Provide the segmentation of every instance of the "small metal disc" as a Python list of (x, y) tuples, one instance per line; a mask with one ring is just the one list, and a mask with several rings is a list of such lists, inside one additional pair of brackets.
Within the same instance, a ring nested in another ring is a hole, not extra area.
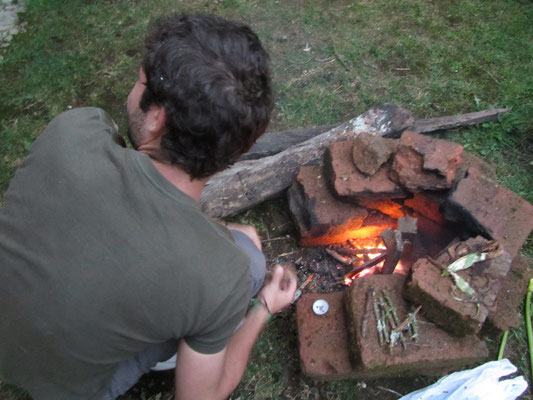
[(316, 315), (323, 315), (327, 313), (329, 309), (329, 305), (326, 300), (320, 299), (314, 302), (312, 307), (313, 311)]

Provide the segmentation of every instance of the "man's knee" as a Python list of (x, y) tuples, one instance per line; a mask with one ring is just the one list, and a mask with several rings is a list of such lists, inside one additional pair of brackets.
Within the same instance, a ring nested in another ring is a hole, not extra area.
[(251, 293), (252, 297), (255, 296), (263, 284), (266, 272), (266, 260), (264, 255), (261, 251), (246, 234), (237, 230), (230, 229), (235, 241), (236, 245), (242, 249), (247, 254), (250, 259), (250, 270), (252, 279), (251, 284)]

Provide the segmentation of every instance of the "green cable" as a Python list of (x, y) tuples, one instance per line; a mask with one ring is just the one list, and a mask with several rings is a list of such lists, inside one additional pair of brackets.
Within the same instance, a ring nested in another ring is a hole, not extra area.
[(526, 323), (526, 327), (529, 353), (530, 363), (531, 382), (533, 382), (533, 336), (531, 320), (531, 297), (533, 293), (533, 279), (530, 279), (528, 287), (528, 291), (526, 297), (525, 313)]
[(503, 334), (497, 358), (497, 360), (501, 360), (503, 357), (504, 351), (506, 346), (506, 342), (509, 334), (509, 331), (505, 331)]

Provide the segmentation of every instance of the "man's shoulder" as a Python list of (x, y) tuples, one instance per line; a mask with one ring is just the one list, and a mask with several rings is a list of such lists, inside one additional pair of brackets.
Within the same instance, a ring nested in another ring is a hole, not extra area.
[(112, 119), (109, 116), (104, 110), (98, 107), (81, 107), (79, 108), (75, 108), (62, 112), (55, 117), (52, 121), (53, 122), (57, 120), (59, 121), (66, 120), (77, 121), (89, 119), (93, 119), (103, 121), (112, 125), (113, 123)]
[(87, 107), (85, 108), (78, 108), (66, 111), (55, 117), (46, 127), (34, 144), (33, 147), (34, 151), (51, 152), (55, 154), (62, 153), (76, 154), (76, 151), (82, 151), (94, 146), (103, 145), (114, 142), (124, 147), (125, 145), (124, 140), (117, 140), (119, 135), (117, 131), (117, 126), (105, 111), (99, 108), (93, 107)]
[(73, 130), (78, 127), (87, 128), (100, 126), (115, 131), (119, 128), (111, 118), (103, 109), (95, 107), (84, 107), (70, 110), (63, 112), (55, 117), (49, 124), (46, 130)]

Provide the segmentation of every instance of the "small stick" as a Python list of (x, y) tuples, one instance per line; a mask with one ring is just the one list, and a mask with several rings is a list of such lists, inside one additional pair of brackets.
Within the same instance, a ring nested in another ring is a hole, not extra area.
[(386, 321), (385, 320), (385, 305), (381, 297), (379, 298), (378, 299), (378, 304), (380, 308), (380, 313), (382, 321), (383, 329), (385, 337), (385, 341), (386, 343), (390, 343), (390, 332)]
[(352, 264), (352, 260), (342, 256), (338, 253), (335, 251), (328, 248), (326, 248), (325, 251), (333, 258), (339, 262), (340, 262), (346, 265), (350, 265)]
[(293, 298), (293, 303), (302, 295), (303, 291), (312, 280), (314, 278), (314, 274), (310, 274), (306, 279), (295, 292), (295, 294)]
[(392, 313), (392, 316), (396, 325), (396, 327), (399, 323), (399, 317), (398, 319), (396, 308), (395, 308), (391, 299), (390, 295), (387, 290), (383, 290), (382, 292), (386, 302), (390, 308)]
[(398, 397), (402, 397), (402, 394), (399, 393), (391, 389), (386, 388), (381, 386), (376, 386), (378, 389), (389, 392), (398, 396)]
[(384, 312), (387, 319), (392, 328), (394, 329), (398, 326), (397, 325), (393, 317), (391, 308), (385, 303), (383, 296), (380, 296), (380, 302), (384, 309)]
[(345, 273), (345, 278), (349, 278), (350, 279), (355, 275), (360, 272), (366, 269), (374, 266), (378, 264), (386, 258), (388, 252), (384, 252), (379, 256), (365, 263), (359, 267), (355, 268), (351, 271), (346, 274)]
[(379, 310), (379, 307), (374, 296), (374, 294), (372, 291), (371, 297), (372, 299), (374, 312), (376, 320), (376, 328), (378, 335), (379, 344), (382, 345), (384, 344), (384, 338), (383, 327)]
[(305, 289), (313, 279), (314, 278), (314, 274), (310, 274), (302, 284), (299, 288), (301, 290)]
[(397, 328), (398, 330), (402, 329), (401, 330), (405, 329), (407, 325), (411, 322), (412, 318), (415, 317), (422, 307), (423, 306), (418, 306), (414, 313), (408, 315)]
[(416, 317), (422, 306), (418, 306), (416, 310), (413, 312), (408, 314), (411, 320), (409, 324), (409, 328), (411, 339), (415, 340), (415, 342), (418, 342), (418, 321)]
[(399, 321), (397, 316), (397, 312), (387, 291), (383, 289), (381, 300), (385, 308), (385, 312), (389, 320), (392, 329), (391, 333), (390, 348), (392, 354), (392, 348), (395, 344), (397, 339), (399, 338), (401, 342), (404, 349), (405, 350), (407, 346), (406, 345), (405, 338), (403, 334), (403, 327), (401, 330), (398, 325)]
[(278, 255), (278, 257), (282, 257), (290, 255), (298, 252), (298, 250), (295, 250), (297, 251), (293, 251), (284, 253)]
[(266, 239), (261, 241), (263, 243), (272, 242), (270, 241), (285, 240), (294, 240), (289, 236), (291, 235), (287, 235), (287, 236), (271, 238)]
[(374, 288), (370, 288), (367, 293), (366, 303), (365, 308), (365, 312), (362, 321), (362, 328), (361, 326), (362, 337), (365, 338), (366, 336), (368, 321), (372, 306), (372, 302), (374, 290)]

